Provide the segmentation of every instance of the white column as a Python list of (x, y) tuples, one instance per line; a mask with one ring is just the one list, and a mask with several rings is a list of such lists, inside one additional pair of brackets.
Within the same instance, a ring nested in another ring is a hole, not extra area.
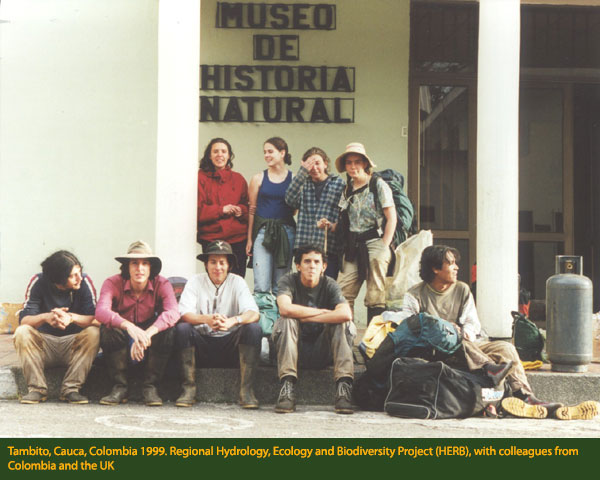
[(196, 218), (199, 106), (200, 22), (200, 0), (160, 0), (159, 5), (158, 50), (158, 109), (155, 249), (163, 260), (164, 276), (179, 275), (189, 278), (196, 270)]
[(511, 337), (511, 312), (517, 309), (518, 303), (518, 138), (519, 102), (520, 14), (520, 0), (480, 0), (479, 25), (477, 130), (477, 307), (483, 327), (490, 337)]

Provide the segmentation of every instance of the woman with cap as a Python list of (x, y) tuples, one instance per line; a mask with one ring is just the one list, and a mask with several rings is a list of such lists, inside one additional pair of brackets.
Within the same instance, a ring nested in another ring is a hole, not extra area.
[(397, 221), (395, 206), (391, 189), (381, 178), (372, 176), (375, 165), (368, 156), (363, 145), (359, 143), (350, 143), (343, 154), (336, 159), (336, 167), (339, 172), (346, 172), (348, 177), (347, 186), (340, 201), (340, 220), (336, 230), (340, 253), (343, 260), (338, 282), (345, 297), (352, 307), (363, 281), (367, 282), (365, 301), (368, 311), (367, 325), (373, 317), (382, 313), (385, 308), (385, 279), (392, 256), (391, 245)]
[(285, 167), (291, 163), (291, 156), (286, 142), (278, 137), (271, 137), (263, 144), (264, 158), (267, 164), (267, 169), (252, 176), (249, 187), (249, 226), (246, 253), (252, 256), (252, 267), (254, 271), (254, 292), (277, 294), (277, 283), (280, 278), (291, 269), (292, 253), (295, 231), (294, 210), (285, 203), (285, 193), (292, 180), (292, 172)]
[(225, 240), (230, 244), (236, 257), (236, 267), (232, 272), (244, 277), (246, 269), (246, 246), (248, 227), (248, 184), (242, 175), (232, 170), (234, 154), (229, 142), (222, 138), (213, 138), (206, 147), (199, 166), (198, 177), (197, 218), (197, 241), (203, 246), (203, 252), (211, 241), (218, 240)]
[(327, 256), (327, 267), (325, 274), (336, 280), (340, 269), (337, 256), (335, 235), (329, 233), (334, 231), (338, 221), (339, 213), (338, 205), (346, 183), (340, 176), (329, 173), (329, 159), (327, 155), (321, 148), (312, 147), (303, 154), (300, 168), (286, 191), (285, 200), (288, 205), (294, 209), (298, 210), (298, 219), (295, 239), (294, 250), (304, 245), (317, 245), (325, 251)]
[(240, 367), (241, 379), (239, 401), (243, 408), (258, 408), (258, 403), (253, 390), (253, 383), (260, 352), (262, 330), (258, 322), (259, 310), (246, 283), (240, 276), (230, 273), (235, 266), (236, 258), (230, 245), (224, 241), (217, 240), (209, 244), (203, 254), (197, 256), (205, 265), (206, 273), (197, 274), (187, 282), (180, 298), (179, 309), (181, 320), (176, 327), (176, 347), (179, 353), (183, 379), (182, 392), (176, 402), (177, 407), (188, 407), (194, 405), (196, 398), (196, 382), (195, 378), (196, 366), (207, 367)]
[(100, 400), (101, 405), (116, 405), (127, 402), (128, 386), (127, 376), (128, 356), (136, 363), (145, 359), (143, 387), (143, 402), (149, 406), (162, 406), (162, 400), (157, 392), (156, 384), (161, 379), (174, 342), (174, 326), (179, 319), (178, 305), (172, 288), (167, 279), (159, 275), (162, 265), (160, 258), (154, 254), (146, 242), (136, 241), (129, 246), (126, 254), (115, 258), (121, 265), (121, 273), (110, 277), (103, 283), (96, 309), (96, 319), (101, 323), (100, 336), (100, 345), (104, 353), (113, 385), (111, 392)]

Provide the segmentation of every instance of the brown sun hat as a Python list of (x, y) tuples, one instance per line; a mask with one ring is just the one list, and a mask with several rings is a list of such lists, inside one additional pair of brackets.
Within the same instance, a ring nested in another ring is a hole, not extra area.
[(114, 259), (123, 264), (128, 263), (132, 259), (145, 259), (149, 260), (151, 264), (156, 265), (157, 274), (162, 270), (162, 262), (160, 258), (153, 254), (152, 250), (148, 244), (141, 239), (130, 244), (127, 251), (127, 254), (116, 257)]
[(208, 245), (202, 254), (197, 255), (197, 259), (203, 262), (207, 262), (209, 255), (226, 255), (228, 258), (230, 269), (237, 267), (237, 259), (234, 253), (233, 253), (231, 245), (228, 242), (220, 240), (216, 240), (208, 244)]
[(345, 170), (345, 158), (347, 154), (353, 153), (361, 155), (367, 162), (371, 168), (376, 168), (376, 166), (371, 160), (366, 153), (365, 147), (362, 143), (354, 142), (347, 145), (345, 152), (338, 156), (335, 162), (336, 167), (339, 173), (343, 173)]

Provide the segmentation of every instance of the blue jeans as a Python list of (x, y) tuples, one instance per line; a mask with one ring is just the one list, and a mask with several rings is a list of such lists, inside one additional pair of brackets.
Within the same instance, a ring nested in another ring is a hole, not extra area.
[(289, 225), (284, 225), (290, 246), (290, 258), (288, 264), (285, 268), (275, 268), (273, 255), (262, 245), (264, 239), (265, 227), (260, 229), (253, 244), (253, 260), (254, 284), (254, 293), (261, 292), (267, 293), (272, 292), (276, 297), (277, 293), (277, 283), (281, 277), (290, 271), (292, 262), (291, 250), (294, 243), (295, 233), (295, 229)]

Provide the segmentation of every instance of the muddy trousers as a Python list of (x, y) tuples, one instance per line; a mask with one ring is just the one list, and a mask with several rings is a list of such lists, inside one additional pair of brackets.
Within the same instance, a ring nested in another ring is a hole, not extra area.
[(73, 392), (78, 392), (85, 381), (99, 349), (99, 327), (90, 326), (75, 334), (67, 335), (62, 337), (41, 333), (36, 329), (28, 325), (21, 325), (15, 331), (13, 339), (15, 348), (21, 363), (29, 391), (37, 391), (47, 396), (47, 384), (44, 372), (45, 367), (66, 366), (67, 370), (63, 379), (60, 393), (61, 397)]
[(334, 377), (335, 381), (345, 377), (354, 378), (354, 368), (352, 347), (354, 338), (356, 334), (356, 329), (352, 321), (340, 324), (324, 324), (323, 330), (318, 337), (310, 341), (302, 340), (300, 322), (295, 319), (280, 317), (274, 324), (272, 335), (272, 339), (277, 351), (278, 374), (280, 379), (286, 376), (292, 376), (297, 378), (298, 365), (303, 368), (314, 369), (320, 369), (333, 364), (334, 370)]
[(519, 390), (528, 395), (532, 395), (533, 391), (530, 385), (516, 349), (511, 343), (502, 340), (492, 341), (483, 341), (471, 342), (463, 339), (463, 347), (468, 368), (474, 370), (481, 368), (487, 363), (491, 362), (498, 363), (505, 363), (512, 359), (513, 365), (505, 380), (514, 392)]

